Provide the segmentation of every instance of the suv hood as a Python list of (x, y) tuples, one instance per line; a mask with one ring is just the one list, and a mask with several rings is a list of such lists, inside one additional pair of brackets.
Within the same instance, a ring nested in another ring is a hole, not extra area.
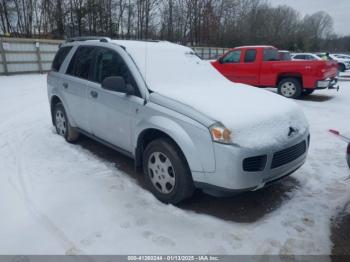
[(176, 86), (169, 83), (165, 89), (157, 92), (166, 97), (177, 100), (193, 108), (193, 110), (201, 113), (216, 121), (221, 123), (232, 131), (233, 142), (243, 147), (250, 148), (261, 148), (284, 144), (288, 143), (290, 128), (292, 128), (302, 135), (308, 130), (308, 123), (300, 107), (294, 102), (271, 92), (266, 90), (261, 90), (257, 88), (240, 84), (229, 83), (224, 88), (222, 85), (206, 84), (186, 86)]
[(211, 119), (220, 122), (232, 131), (233, 142), (243, 147), (256, 148), (288, 143), (290, 127), (303, 134), (307, 131), (308, 125), (305, 117), (301, 109), (295, 102), (268, 91), (241, 84), (232, 83), (214, 69), (211, 64), (198, 58), (190, 48), (165, 42), (152, 43), (127, 41), (116, 41), (122, 44), (133, 58), (148, 86), (154, 92), (171, 99), (178, 101), (191, 107), (196, 111), (207, 116)]

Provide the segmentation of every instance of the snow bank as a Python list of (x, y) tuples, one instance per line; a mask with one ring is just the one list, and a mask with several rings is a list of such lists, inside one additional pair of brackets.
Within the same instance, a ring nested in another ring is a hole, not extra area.
[(168, 97), (178, 100), (191, 106), (213, 119), (222, 123), (233, 132), (234, 142), (245, 147), (264, 147), (276, 144), (287, 142), (288, 138), (287, 134), (290, 126), (297, 128), (302, 134), (309, 127), (302, 111), (295, 102), (264, 90), (241, 84), (232, 83), (214, 69), (209, 62), (200, 60), (190, 48), (166, 42), (152, 43), (132, 41), (114, 41), (124, 46), (133, 58), (138, 66), (150, 89)]

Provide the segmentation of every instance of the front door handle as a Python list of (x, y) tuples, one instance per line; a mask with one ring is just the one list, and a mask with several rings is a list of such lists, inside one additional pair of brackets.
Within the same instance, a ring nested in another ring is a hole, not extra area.
[(98, 97), (98, 93), (95, 91), (91, 91), (90, 94), (92, 98), (97, 98)]
[(63, 86), (66, 90), (68, 87), (68, 83), (63, 83)]

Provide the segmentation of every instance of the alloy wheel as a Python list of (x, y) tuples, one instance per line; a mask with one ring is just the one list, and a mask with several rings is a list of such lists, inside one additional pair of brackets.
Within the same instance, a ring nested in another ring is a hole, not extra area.
[(170, 160), (164, 153), (158, 152), (153, 152), (150, 156), (148, 160), (148, 174), (154, 187), (160, 192), (164, 194), (170, 194), (174, 190), (175, 186), (175, 172), (172, 164)]
[(292, 97), (296, 94), (297, 90), (297, 88), (295, 84), (291, 82), (288, 82), (284, 83), (281, 87), (281, 94), (286, 97)]
[(66, 119), (64, 114), (61, 110), (57, 110), (55, 116), (55, 123), (56, 125), (57, 133), (62, 136), (65, 136), (67, 132), (67, 126)]

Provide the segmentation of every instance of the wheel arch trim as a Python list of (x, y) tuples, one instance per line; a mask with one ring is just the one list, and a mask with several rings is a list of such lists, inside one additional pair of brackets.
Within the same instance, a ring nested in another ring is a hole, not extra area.
[(187, 131), (176, 122), (167, 118), (160, 116), (155, 116), (146, 121), (141, 121), (135, 128), (135, 137), (134, 141), (135, 155), (135, 163), (138, 167), (142, 161), (142, 153), (144, 148), (142, 148), (142, 143), (144, 135), (149, 131), (154, 130), (163, 133), (170, 138), (175, 142), (182, 152), (188, 164), (191, 171), (196, 172), (203, 172), (203, 167), (197, 152), (196, 151), (196, 147), (193, 141)]
[(290, 73), (286, 73), (280, 74), (278, 75), (276, 81), (276, 85), (279, 85), (281, 81), (287, 78), (293, 78), (299, 81), (300, 81), (301, 87), (303, 87), (303, 75), (299, 73), (295, 73), (291, 72)]
[(57, 100), (62, 103), (65, 110), (65, 112), (71, 125), (71, 126), (76, 127), (76, 124), (74, 120), (71, 116), (69, 112), (68, 108), (65, 102), (64, 101), (58, 94), (55, 93), (50, 96), (50, 108), (52, 123), (54, 125), (53, 111), (54, 107), (53, 109), (54, 104), (54, 100)]

